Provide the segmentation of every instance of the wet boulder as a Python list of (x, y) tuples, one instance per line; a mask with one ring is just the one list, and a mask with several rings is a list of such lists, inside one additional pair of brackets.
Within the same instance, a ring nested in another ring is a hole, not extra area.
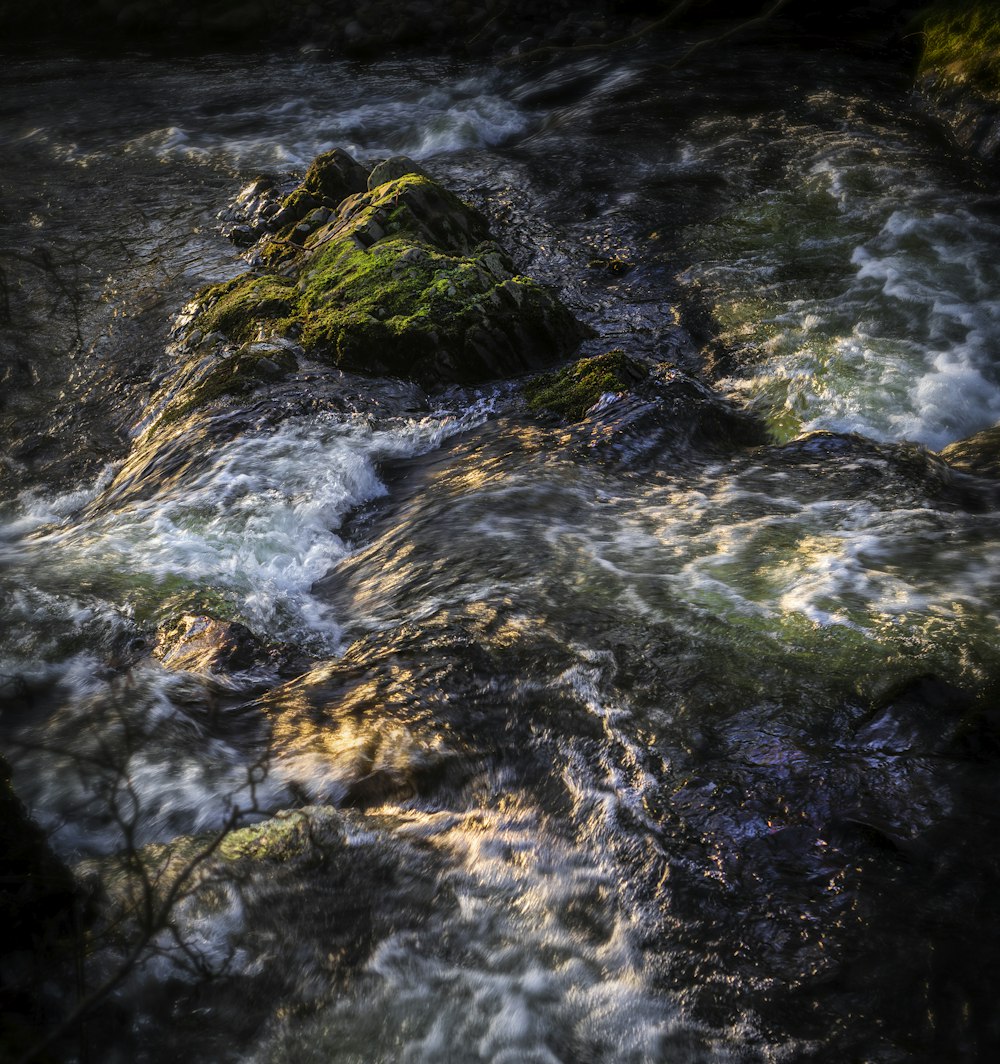
[(342, 149), (335, 148), (320, 155), (310, 164), (302, 181), (302, 189), (313, 194), (325, 205), (334, 208), (350, 195), (364, 191), (368, 186), (368, 170)]
[(954, 469), (980, 477), (1000, 478), (1000, 424), (946, 446), (939, 455)]
[(376, 165), (369, 174), (366, 187), (370, 192), (382, 184), (412, 174), (425, 177), (430, 176), (421, 166), (407, 156), (393, 156)]
[[(280, 338), (296, 341), (309, 356), (358, 373), (403, 377), (431, 388), (452, 383), (470, 383), (536, 369), (569, 355), (586, 332), (550, 290), (517, 272), (505, 251), (491, 237), (485, 218), (403, 156), (385, 161), (361, 182), (361, 170), (342, 152), (320, 157), (271, 221), (279, 228), (255, 250), (256, 270), (202, 292), (183, 325), (184, 344), (190, 349), (217, 335), (234, 344)], [(364, 191), (337, 198), (360, 183)]]
[(579, 421), (605, 397), (613, 397), (626, 392), (645, 377), (645, 370), (619, 350), (614, 350), (603, 355), (582, 359), (559, 371), (540, 375), (526, 383), (522, 390), (530, 410), (537, 412), (547, 411), (569, 421)]
[(874, 709), (870, 717), (856, 731), (854, 740), (864, 751), (885, 755), (915, 755), (932, 756), (946, 751), (972, 707), (972, 700), (966, 692), (946, 681), (930, 675), (915, 678), (887, 695)]

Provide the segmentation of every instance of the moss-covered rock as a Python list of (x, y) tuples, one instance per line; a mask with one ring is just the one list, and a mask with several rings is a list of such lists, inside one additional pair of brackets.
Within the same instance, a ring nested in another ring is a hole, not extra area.
[(536, 412), (549, 411), (569, 421), (579, 421), (605, 395), (623, 392), (645, 375), (643, 370), (630, 361), (623, 351), (615, 350), (600, 356), (583, 359), (555, 373), (540, 375), (525, 384), (523, 391), (530, 409)]
[(230, 862), (249, 860), (287, 863), (300, 859), (318, 847), (328, 849), (345, 845), (342, 818), (330, 807), (314, 807), (304, 810), (281, 811), (265, 821), (230, 832), (225, 836), (220, 845), (219, 856)]
[(303, 224), (316, 212), (323, 212), (323, 221), (349, 196), (366, 191), (369, 178), (368, 171), (342, 149), (337, 148), (319, 155), (310, 165), (301, 183), (283, 199), (278, 208), (268, 219), (267, 228), (274, 234), (273, 241), (279, 244), (286, 241), (301, 245), (314, 224)]
[(265, 276), (242, 276), (209, 288), (201, 296), (202, 309), (198, 321), (198, 328), (204, 333), (220, 332), (236, 342), (245, 342), (262, 333), (280, 330), (294, 316), (297, 300), (294, 284), (283, 277)]
[(318, 156), (308, 168), (301, 187), (329, 204), (336, 206), (350, 195), (367, 190), (369, 173), (366, 169), (342, 149), (335, 148)]
[[(340, 194), (361, 181), (358, 166), (343, 152), (330, 152), (312, 164), (301, 187), (286, 198), (275, 219), (285, 226), (267, 239), (257, 253), (258, 270), (203, 292), (188, 335), (189, 341), (216, 332), (237, 343), (268, 335), (294, 337), (310, 355), (356, 372), (400, 376), (430, 386), (456, 382), (473, 382), (537, 368), (569, 354), (585, 332), (549, 290), (516, 272), (506, 253), (491, 238), (485, 218), (402, 156), (381, 164), (381, 174), (391, 178), (334, 203)], [(228, 373), (219, 366), (188, 395), (195, 403), (233, 389), (223, 381)], [(237, 377), (245, 377), (247, 368), (241, 363)]]

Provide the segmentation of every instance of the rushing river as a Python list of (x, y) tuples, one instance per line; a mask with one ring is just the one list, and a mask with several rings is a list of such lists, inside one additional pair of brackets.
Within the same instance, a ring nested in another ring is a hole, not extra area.
[[(1000, 1040), (995, 682), (1000, 673), (1000, 497), (993, 483), (953, 472), (932, 452), (1000, 421), (1000, 207), (922, 113), (903, 73), (877, 59), (731, 47), (675, 71), (655, 49), (558, 63), (542, 75), (431, 62), (311, 63), (292, 58), (8, 62), (0, 76), (0, 371), (0, 728), (17, 791), (65, 861), (114, 899), (122, 852), (154, 853), (267, 819), (300, 841), (282, 857), (206, 862), (86, 1035), (100, 1061), (409, 1062), (969, 1061), (989, 1059)], [(642, 396), (609, 396), (577, 426), (529, 415), (513, 382), (433, 394), (311, 367), (250, 410), (220, 419), (170, 467), (131, 468), (129, 434), (171, 364), (170, 321), (199, 288), (245, 269), (218, 219), (258, 172), (283, 178), (335, 145), (368, 162), (404, 151), (486, 213), (520, 269), (551, 285), (596, 333), (585, 353), (622, 348), (654, 369)], [(287, 672), (266, 663), (222, 675), (168, 667), (149, 654), (156, 631), (196, 605), (239, 622), (310, 664)], [(129, 952), (129, 928), (99, 934), (88, 979), (97, 986)], [(759, 419), (762, 443), (714, 427), (732, 403)]]

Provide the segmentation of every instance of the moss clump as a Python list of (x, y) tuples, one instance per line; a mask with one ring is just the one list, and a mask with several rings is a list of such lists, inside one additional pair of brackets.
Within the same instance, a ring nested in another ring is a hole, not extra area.
[(204, 333), (219, 332), (238, 342), (249, 341), (270, 323), (277, 332), (294, 316), (297, 299), (294, 283), (284, 278), (268, 275), (243, 275), (222, 284), (211, 287), (203, 292), (200, 299), (205, 308), (197, 318), (197, 327)]
[(614, 350), (603, 355), (581, 360), (558, 372), (541, 375), (526, 383), (523, 391), (529, 407), (534, 412), (548, 411), (571, 421), (579, 421), (606, 393), (618, 393), (630, 387), (636, 380), (638, 372), (622, 350)]
[(277, 237), (265, 241), (257, 251), (258, 260), (261, 266), (270, 271), (276, 271), (296, 258), (301, 251), (301, 246), (285, 238)]
[(283, 200), (278, 215), (287, 211), (290, 216), (296, 220), (303, 218), (311, 211), (323, 205), (323, 198), (300, 186), (292, 192)]
[[(219, 854), (229, 862), (249, 859), (284, 863), (303, 857), (315, 848), (314, 826), (309, 815), (300, 811), (280, 812), (267, 821), (227, 833), (220, 845)], [(323, 820), (329, 836), (330, 821), (335, 821), (336, 814), (330, 809), (330, 815)]]
[(920, 74), (939, 76), (951, 82), (963, 83), (986, 95), (1000, 97), (1000, 4), (992, 3), (944, 4), (931, 9), (923, 24), (924, 46), (919, 69)]

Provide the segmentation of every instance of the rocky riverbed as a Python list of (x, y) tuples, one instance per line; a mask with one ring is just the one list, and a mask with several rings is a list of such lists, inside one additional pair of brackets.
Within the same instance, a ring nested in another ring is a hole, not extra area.
[(0, 485), (0, 731), (9, 764), (4, 909), (18, 935), (0, 964), (5, 1050), (13, 1059), (577, 1062), (986, 1059), (1000, 1041), (993, 1005), (1000, 948), (991, 915), (1000, 873), (995, 837), (1000, 556), (996, 532), (1000, 219), (986, 174), (940, 131), (891, 53), (754, 39), (674, 65), (700, 39), (645, 36), (638, 47), (559, 56), (530, 71), (474, 60), (251, 57), (12, 60), (0, 176), (13, 195), (0, 219), (5, 448)]

